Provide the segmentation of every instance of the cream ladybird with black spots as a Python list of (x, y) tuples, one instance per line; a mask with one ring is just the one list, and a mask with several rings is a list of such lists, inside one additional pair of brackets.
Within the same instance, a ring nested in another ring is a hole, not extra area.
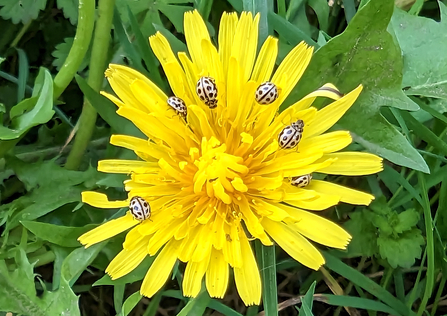
[(202, 77), (198, 80), (196, 88), (196, 92), (200, 99), (202, 101), (211, 109), (213, 109), (217, 107), (217, 98), (218, 92), (216, 84), (214, 79), (210, 77)]
[(277, 86), (274, 84), (270, 82), (265, 82), (260, 85), (257, 89), (255, 94), (255, 98), (258, 103), (263, 105), (267, 105), (272, 103), (277, 99), (279, 95)]
[(291, 149), (297, 146), (300, 141), (301, 140), (304, 126), (304, 122), (301, 120), (297, 120), (297, 121), (292, 123), (292, 124), (287, 126), (279, 133), (278, 140), (279, 146), (284, 149)]
[(173, 96), (172, 96), (167, 99), (167, 101), (168, 105), (172, 107), (176, 112), (178, 114), (182, 116), (182, 117), (186, 117), (187, 115), (187, 108), (185, 102), (180, 98)]
[(149, 203), (144, 199), (138, 196), (136, 196), (131, 198), (129, 205), (129, 209), (131, 213), (136, 220), (142, 221), (150, 218), (151, 214), (151, 209)]
[(301, 188), (303, 188), (309, 185), (312, 179), (312, 174), (307, 174), (305, 175), (294, 177), (291, 178), (291, 185)]

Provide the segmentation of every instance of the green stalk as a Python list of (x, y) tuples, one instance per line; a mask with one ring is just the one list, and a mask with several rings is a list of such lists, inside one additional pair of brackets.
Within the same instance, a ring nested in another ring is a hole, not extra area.
[[(54, 79), (54, 83), (53, 100), (57, 100), (62, 93), (71, 81), (76, 73), (80, 65), (83, 60), (89, 46), (93, 30), (95, 15), (95, 0), (79, 0), (79, 15), (78, 24), (74, 41), (69, 53), (61, 69)], [(18, 142), (25, 136), (26, 132), (18, 138), (12, 140), (0, 141), (0, 158), (4, 156), (8, 151), (15, 147)]]
[[(96, 25), (92, 50), (89, 68), (88, 84), (96, 91), (100, 91), (104, 78), (104, 72), (107, 60), (112, 22), (115, 2), (115, 0), (100, 0), (98, 6), (98, 20)], [(78, 122), (79, 129), (77, 133), (71, 150), (67, 158), (65, 168), (73, 170), (78, 169), (83, 156), (94, 130), (97, 116), (96, 111), (85, 97), (81, 115)]]
[(92, 37), (95, 18), (95, 0), (79, 0), (79, 13), (78, 24), (73, 44), (65, 61), (59, 72), (54, 79), (54, 90), (53, 97), (55, 101), (58, 98), (69, 84), (76, 73), (87, 52)]

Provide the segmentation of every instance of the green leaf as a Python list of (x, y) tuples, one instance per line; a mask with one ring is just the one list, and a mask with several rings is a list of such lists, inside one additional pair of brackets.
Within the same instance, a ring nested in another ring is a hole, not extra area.
[(344, 224), (344, 228), (350, 233), (353, 238), (349, 244), (347, 249), (348, 257), (352, 257), (365, 256), (370, 257), (377, 253), (378, 253), (377, 241), (377, 231), (376, 227), (372, 224), (371, 219), (372, 214), (369, 210), (365, 209), (359, 211), (353, 212), (349, 214), (350, 220)]
[(90, 230), (96, 227), (98, 225), (90, 224), (83, 227), (74, 227), (62, 226), (46, 223), (37, 222), (33, 221), (22, 221), (21, 224), (39, 238), (54, 244), (65, 247), (78, 247), (81, 245), (77, 240), (78, 237)]
[(62, 279), (66, 281), (72, 285), (80, 275), (85, 269), (96, 257), (101, 250), (108, 242), (101, 242), (90, 247), (86, 249), (83, 247), (78, 248), (71, 252), (65, 260), (63, 261), (61, 269), (61, 275)]
[(22, 0), (18, 1), (4, 0), (0, 0), (0, 16), (6, 19), (11, 19), (14, 24), (18, 24), (20, 21), (24, 24), (28, 23), (28, 22), (37, 18), (40, 10), (45, 10), (46, 0)]
[(308, 0), (308, 4), (314, 11), (317, 16), (319, 25), (319, 29), (325, 32), (327, 32), (329, 19), (329, 10), (330, 8), (327, 1), (325, 0)]
[(57, 0), (57, 7), (62, 10), (65, 17), (71, 21), (69, 22), (73, 25), (77, 25), (78, 14), (78, 10), (79, 0)]
[(365, 309), (371, 311), (378, 311), (386, 313), (392, 315), (400, 315), (394, 309), (380, 302), (364, 298), (340, 295), (321, 294), (324, 299), (324, 302), (331, 305), (336, 306), (350, 307), (357, 308)]
[[(0, 125), (0, 140), (9, 140), (18, 138), (29, 129), (34, 126), (48, 122), (54, 116), (53, 105), (53, 83), (51, 74), (45, 68), (41, 68), (35, 82), (35, 85), (31, 99), (36, 100), (34, 107), (26, 113), (15, 117), (12, 121), (12, 129)], [(20, 105), (20, 109), (24, 109), (24, 105)], [(30, 108), (30, 104), (27, 104), (26, 108)], [(38, 99), (34, 98), (32, 97), (38, 96)]]
[(368, 151), (379, 155), (397, 164), (425, 172), (429, 172), (428, 167), (421, 155), (410, 145), (403, 135), (380, 114), (380, 106), (390, 106), (405, 110), (417, 110), (418, 106), (401, 91), (402, 72), (403, 64), (399, 49), (394, 42), (392, 37), (386, 30), (394, 8), (393, 2), (386, 0), (371, 0), (363, 8), (359, 10), (343, 33), (332, 39), (315, 53), (307, 70), (287, 100), (285, 106), (317, 89), (327, 82), (333, 83), (344, 93), (351, 91), (360, 84), (364, 84), (364, 90), (354, 105), (339, 122), (341, 127), (352, 132), (354, 140), (364, 146)]
[(414, 209), (410, 209), (402, 212), (398, 214), (398, 216), (399, 222), (393, 227), (396, 232), (399, 233), (409, 230), (415, 227), (416, 227), (417, 224), (420, 218), (419, 213)]
[(73, 316), (80, 315), (78, 304), (78, 298), (72, 291), (66, 282), (62, 282), (58, 290), (54, 292), (44, 290), (44, 294), (38, 297), (35, 289), (33, 267), (29, 262), (23, 249), (19, 249), (17, 261), (18, 267), (14, 271), (10, 272), (4, 260), (0, 260), (0, 297), (0, 310), (27, 315), (39, 316), (58, 315), (65, 315), (68, 313)]
[[(55, 58), (52, 63), (52, 65), (56, 67), (59, 72), (62, 66), (63, 66), (73, 44), (74, 38), (70, 37), (67, 38), (65, 38), (63, 43), (60, 43), (55, 46), (55, 50), (51, 53), (54, 58)], [(82, 72), (89, 64), (90, 60), (89, 56), (92, 54), (88, 51), (86, 54), (86, 56), (83, 60), (78, 69), (78, 72)], [(91, 50), (90, 47), (89, 50)]]
[(302, 316), (313, 316), (312, 310), (314, 293), (315, 291), (316, 281), (314, 281), (306, 293), (302, 300), (302, 304), (299, 310), (299, 315)]
[(447, 62), (447, 55), (438, 53), (447, 50), (447, 7), (441, 2), (439, 2), (440, 12), (440, 23), (430, 18), (414, 16), (396, 8), (391, 20), (391, 24), (403, 54), (405, 61), (403, 71), (403, 76), (402, 87), (405, 87), (406, 93), (410, 95), (421, 95), (439, 98), (447, 98), (447, 74), (444, 66)]
[(122, 310), (121, 314), (118, 316), (125, 316), (129, 315), (132, 310), (138, 303), (141, 300), (142, 296), (139, 292), (139, 290), (128, 297), (124, 303), (123, 302)]
[(398, 266), (405, 268), (409, 268), (414, 265), (416, 258), (420, 259), (422, 251), (421, 247), (425, 242), (420, 230), (416, 228), (413, 229), (400, 234), (398, 238), (388, 237), (381, 234), (377, 240), (377, 243), (379, 247), (379, 251), (382, 258), (387, 260), (390, 265), (394, 268)]

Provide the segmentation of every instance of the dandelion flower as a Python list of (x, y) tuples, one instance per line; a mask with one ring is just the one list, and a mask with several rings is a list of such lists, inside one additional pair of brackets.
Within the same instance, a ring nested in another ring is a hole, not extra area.
[[(342, 202), (359, 205), (368, 205), (374, 197), (370, 194), (312, 178), (313, 173), (354, 176), (372, 174), (382, 170), (382, 159), (372, 154), (360, 152), (339, 152), (353, 141), (348, 131), (325, 132), (334, 125), (353, 104), (362, 90), (362, 85), (343, 96), (333, 84), (327, 84), (303, 98), (279, 114), (278, 109), (297, 83), (310, 61), (314, 49), (300, 42), (274, 71), (278, 50), (278, 39), (268, 37), (257, 54), (259, 15), (244, 12), (238, 17), (235, 13), (223, 14), (220, 25), (217, 48), (213, 45), (204, 22), (198, 12), (185, 13), (184, 27), (189, 56), (184, 51), (175, 56), (165, 37), (160, 32), (149, 38), (150, 44), (166, 75), (173, 93), (169, 97), (151, 81), (133, 69), (118, 65), (110, 65), (105, 75), (117, 96), (102, 93), (118, 106), (117, 113), (134, 123), (148, 138), (142, 139), (125, 135), (112, 135), (111, 144), (133, 150), (140, 160), (101, 160), (97, 166), (100, 172), (129, 174), (131, 178), (123, 183), (129, 199), (122, 201), (109, 201), (106, 195), (95, 192), (83, 192), (81, 200), (95, 207), (106, 208), (130, 207), (125, 216), (105, 223), (80, 237), (79, 242), (88, 247), (129, 229), (122, 250), (111, 262), (106, 271), (115, 280), (134, 270), (146, 257), (158, 254), (143, 280), (140, 294), (152, 297), (166, 282), (177, 260), (186, 263), (183, 281), (183, 294), (194, 298), (199, 293), (204, 277), (207, 290), (212, 297), (222, 298), (227, 288), (231, 266), (238, 292), (246, 305), (259, 304), (261, 297), (261, 278), (249, 240), (258, 239), (266, 246), (277, 244), (293, 258), (309, 268), (317, 270), (324, 262), (324, 258), (311, 241), (334, 248), (345, 249), (351, 238), (340, 226), (314, 213)], [(310, 106), (317, 97), (330, 98), (333, 102), (320, 110)]]

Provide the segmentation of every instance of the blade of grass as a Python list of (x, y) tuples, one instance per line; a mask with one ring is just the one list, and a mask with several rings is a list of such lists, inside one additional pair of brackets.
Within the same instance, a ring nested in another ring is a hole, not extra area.
[(405, 120), (409, 128), (412, 129), (412, 132), (426, 142), (441, 152), (445, 155), (447, 155), (447, 144), (423, 124), (418, 121), (408, 112), (404, 111), (400, 111), (401, 115)]
[(268, 21), (272, 28), (277, 31), (280, 36), (281, 36), (291, 44), (296, 46), (300, 42), (304, 40), (307, 44), (313, 46), (317, 48), (319, 47), (317, 43), (310, 37), (298, 28), (283, 18), (271, 11), (268, 11)]
[(277, 304), (278, 306), (277, 293), (276, 270), (276, 261), (275, 246), (265, 246), (257, 239), (255, 243), (256, 250), (256, 254), (259, 267), (261, 273), (263, 301), (264, 309), (266, 315), (273, 316), (278, 315)]
[(395, 291), (398, 299), (402, 301), (406, 300), (405, 299), (405, 295), (403, 274), (401, 269), (399, 268), (398, 268), (394, 270), (394, 277)]
[(125, 301), (122, 307), (122, 313), (119, 314), (119, 316), (127, 316), (138, 303), (141, 299), (142, 298), (141, 294), (137, 291), (128, 297)]
[(331, 255), (327, 252), (324, 252), (324, 256), (326, 260), (326, 265), (328, 268), (361, 287), (373, 295), (381, 300), (386, 304), (391, 307), (391, 306), (399, 313), (403, 315), (414, 315), (407, 306), (406, 306), (389, 292), (381, 287), (376, 283), (368, 278), (360, 272), (352, 268), (345, 264), (339, 259)]
[(427, 265), (426, 282), (424, 294), (422, 301), (419, 307), (417, 315), (420, 316), (423, 314), (426, 308), (428, 301), (431, 296), (433, 291), (435, 274), (434, 255), (433, 223), (432, 220), (427, 187), (424, 175), (422, 173), (418, 173), (418, 179), (421, 186), (421, 190), (423, 203), (421, 205), (423, 209), (425, 227), (426, 231), (427, 248)]
[(384, 312), (393, 315), (402, 315), (392, 308), (380, 302), (369, 299), (358, 297), (339, 295), (321, 294), (321, 297), (325, 298), (324, 302), (331, 305), (336, 306), (340, 306), (356, 308), (374, 311)]
[(286, 5), (285, 0), (277, 0), (277, 14), (282, 17), (285, 18), (286, 16)]
[(226, 316), (241, 316), (243, 315), (239, 313), (221, 302), (218, 301), (214, 299), (213, 299), (209, 302), (208, 307)]
[(161, 291), (159, 291), (150, 301), (150, 302), (143, 315), (144, 316), (155, 316), (159, 307), (159, 304), (161, 300), (163, 292)]
[(116, 313), (119, 314), (122, 312), (123, 303), (124, 297), (125, 286), (124, 284), (122, 285), (115, 285), (114, 288), (113, 294), (114, 306)]
[(17, 99), (17, 103), (21, 102), (24, 99), (25, 95), (26, 85), (29, 73), (29, 65), (27, 57), (25, 51), (21, 49), (16, 48), (19, 58), (19, 65), (18, 82)]
[(300, 308), (299, 309), (299, 315), (304, 316), (313, 316), (312, 310), (314, 297), (313, 299), (313, 297), (315, 292), (316, 281), (314, 281), (302, 299), (302, 304)]

